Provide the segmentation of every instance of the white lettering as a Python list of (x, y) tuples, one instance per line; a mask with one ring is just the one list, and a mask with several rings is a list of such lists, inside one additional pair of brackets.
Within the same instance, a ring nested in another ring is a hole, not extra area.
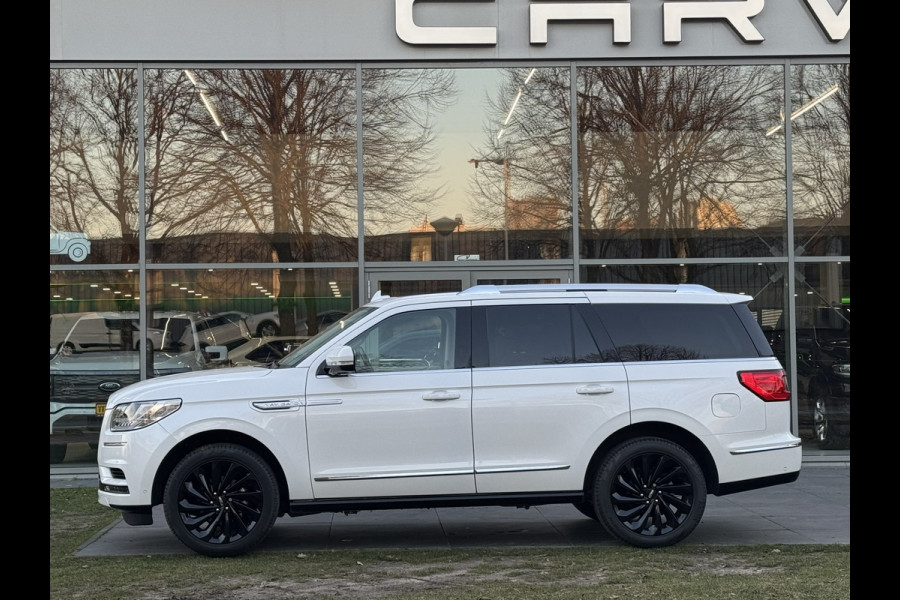
[[(760, 43), (765, 39), (749, 20), (763, 12), (765, 0), (737, 0), (709, 1), (663, 0), (663, 42), (668, 43), (682, 42), (682, 23), (686, 20), (725, 20), (745, 42)], [(534, 2), (529, 7), (531, 44), (547, 44), (549, 23), (553, 21), (612, 21), (614, 44), (631, 44), (631, 3), (626, 0), (609, 0), (605, 2)], [(462, 27), (420, 26), (416, 24), (413, 15), (413, 7), (417, 0), (395, 0), (395, 27), (397, 35), (404, 42), (415, 45), (497, 45), (498, 27)], [(831, 42), (839, 42), (848, 35), (850, 27), (850, 0), (846, 0), (839, 11), (834, 10), (828, 0), (803, 0)], [(495, 0), (430, 0), (435, 1), (458, 2), (468, 1), (491, 2)]]
[(726, 19), (729, 23), (746, 42), (761, 42), (765, 39), (754, 26), (750, 23), (749, 18), (757, 15), (764, 9), (764, 0), (743, 0), (738, 2), (731, 1), (719, 2), (666, 2), (663, 7), (664, 33), (664, 43), (681, 42), (681, 21), (688, 19)]
[(558, 20), (613, 20), (613, 43), (631, 43), (631, 12), (629, 4), (619, 2), (615, 4), (581, 3), (536, 3), (530, 5), (530, 44), (546, 44), (548, 40), (548, 22)]
[(847, 0), (840, 10), (836, 15), (827, 0), (806, 0), (807, 5), (822, 28), (826, 33), (831, 41), (839, 41), (844, 39), (849, 31), (850, 27), (850, 0)]
[[(495, 45), (497, 41), (497, 29), (493, 27), (420, 27), (413, 20), (413, 6), (417, 0), (395, 0), (395, 27), (398, 37), (406, 43), (421, 45)], [(492, 2), (494, 0), (480, 0)]]

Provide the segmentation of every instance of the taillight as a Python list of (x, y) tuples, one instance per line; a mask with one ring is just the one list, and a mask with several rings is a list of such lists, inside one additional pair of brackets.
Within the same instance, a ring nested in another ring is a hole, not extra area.
[(787, 383), (786, 372), (782, 369), (776, 370), (754, 371), (746, 371), (738, 372), (739, 382), (756, 395), (765, 401), (781, 401), (790, 400), (791, 394)]

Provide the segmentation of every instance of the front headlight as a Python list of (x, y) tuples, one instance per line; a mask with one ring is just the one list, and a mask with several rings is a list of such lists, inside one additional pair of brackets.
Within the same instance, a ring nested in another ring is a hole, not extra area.
[(842, 363), (840, 364), (836, 364), (832, 365), (833, 371), (839, 376), (850, 377), (850, 363)]
[(162, 400), (135, 402), (118, 405), (112, 409), (109, 428), (111, 432), (120, 432), (141, 429), (157, 422), (178, 410), (181, 405), (181, 399), (168, 399)]

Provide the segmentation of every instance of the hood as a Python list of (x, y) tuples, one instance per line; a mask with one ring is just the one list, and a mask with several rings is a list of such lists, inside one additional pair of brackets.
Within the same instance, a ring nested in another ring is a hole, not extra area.
[[(105, 351), (69, 354), (57, 353), (50, 361), (50, 372), (105, 372), (140, 371), (140, 354), (135, 351)], [(181, 372), (199, 369), (203, 366), (199, 363), (197, 352), (177, 353), (154, 352), (153, 368), (156, 373)]]
[[(145, 400), (154, 400), (177, 397), (186, 402), (241, 400), (259, 397), (261, 393), (267, 396), (291, 395), (295, 396), (303, 391), (306, 369), (270, 369), (263, 367), (250, 366), (207, 370), (163, 376), (134, 383), (116, 392), (109, 397), (109, 407), (125, 402)], [(264, 387), (259, 381), (267, 378)]]

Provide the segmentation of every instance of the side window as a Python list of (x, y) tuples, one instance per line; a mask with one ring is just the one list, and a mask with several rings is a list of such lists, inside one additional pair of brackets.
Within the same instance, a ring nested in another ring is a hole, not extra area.
[(692, 360), (759, 357), (759, 353), (734, 308), (729, 305), (695, 304), (596, 304), (594, 309), (602, 321), (616, 347), (621, 359), (626, 362), (641, 361)]
[(456, 309), (433, 309), (402, 313), (387, 318), (348, 343), (354, 351), (356, 373), (446, 369), (454, 369), (456, 320)]
[(564, 304), (542, 305), (510, 305), (485, 307), (476, 318), (484, 321), (483, 327), (476, 322), (475, 331), (484, 331), (486, 351), (482, 351), (476, 360), (476, 366), (488, 366), (492, 367), (565, 364), (602, 362), (602, 354), (581, 316), (572, 306)]

